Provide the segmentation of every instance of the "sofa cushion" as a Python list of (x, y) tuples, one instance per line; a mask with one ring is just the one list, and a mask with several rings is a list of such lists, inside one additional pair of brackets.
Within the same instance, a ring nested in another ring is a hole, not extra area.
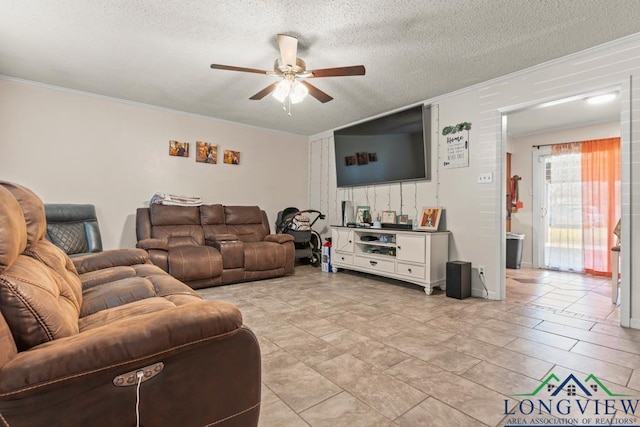
[(27, 232), (27, 245), (41, 240), (44, 236), (46, 231), (46, 219), (44, 205), (39, 197), (29, 189), (16, 184), (0, 181), (0, 185), (10, 191), (20, 206), (24, 216), (24, 222), (22, 228), (26, 222)]
[(61, 248), (69, 255), (73, 255), (85, 253), (93, 253), (102, 251), (102, 241), (96, 213), (95, 206), (91, 204), (65, 204), (67, 203), (53, 204), (45, 204), (46, 224), (46, 233), (45, 237)]
[(155, 290), (156, 296), (169, 298), (167, 297), (178, 295), (185, 295), (199, 298), (199, 295), (191, 288), (163, 271), (159, 267), (153, 266), (155, 270), (149, 269), (147, 265), (144, 266), (136, 266), (137, 275), (140, 277), (144, 277), (151, 282)]
[(48, 224), (47, 227), (48, 236), (52, 242), (65, 251), (69, 255), (89, 252), (88, 242), (87, 242), (85, 226), (83, 223), (63, 223), (59, 224)]
[(224, 207), (220, 204), (215, 204), (213, 205), (203, 205), (199, 207), (200, 211), (201, 221), (202, 225), (214, 225), (225, 224), (225, 212)]
[(166, 240), (169, 245), (169, 248), (173, 248), (177, 246), (199, 246), (204, 245), (204, 232), (201, 226), (197, 225), (161, 225), (154, 227), (151, 231), (151, 238)]
[(148, 256), (147, 252), (141, 249), (127, 248), (129, 249), (121, 249), (109, 250), (97, 253), (84, 255), (78, 257), (74, 257), (72, 260), (79, 274), (120, 266), (130, 266), (140, 264), (148, 263)]
[(225, 223), (225, 211), (223, 206), (219, 204), (213, 205), (204, 205), (200, 206), (201, 219), (203, 231), (204, 231), (205, 239), (214, 239), (220, 235), (227, 235), (228, 229)]
[(8, 324), (2, 315), (0, 315), (0, 367), (2, 366), (14, 357), (17, 353), (17, 348)]
[(84, 294), (84, 301), (81, 309), (80, 316), (83, 317), (90, 315), (99, 311), (127, 304), (156, 296), (154, 287), (150, 281), (144, 278), (136, 277), (130, 277), (114, 281), (102, 286), (98, 285), (86, 290)]
[(259, 207), (255, 206), (225, 206), (225, 218), (228, 230), (228, 233), (238, 236), (238, 239), (247, 242), (257, 242), (262, 241), (269, 232), (268, 225), (264, 224), (262, 213)]
[(80, 275), (83, 288), (85, 292), (89, 289), (95, 286), (127, 278), (136, 276), (136, 271), (130, 266), (117, 266), (88, 272)]
[(149, 208), (150, 221), (153, 226), (161, 226), (165, 225), (169, 226), (182, 225), (200, 225), (200, 212), (199, 207), (169, 206), (155, 204), (151, 204)]
[(168, 261), (169, 273), (178, 280), (187, 281), (212, 278), (221, 276), (222, 272), (222, 259), (220, 254), (215, 248), (207, 246), (181, 246), (170, 249), (168, 256)]
[(164, 298), (156, 297), (152, 297), (117, 306), (96, 312), (83, 317), (79, 321), (79, 330), (83, 332), (110, 324), (120, 321), (130, 319), (140, 315), (157, 312), (173, 308), (176, 305)]
[(58, 272), (50, 268), (39, 260), (25, 255), (20, 255), (13, 264), (0, 277), (0, 310), (8, 323), (19, 351), (25, 350), (48, 341), (77, 334), (80, 304), (72, 287)]
[(262, 224), (262, 216), (260, 208), (257, 206), (224, 206), (225, 216), (225, 221), (228, 225), (251, 224)]
[(49, 241), (43, 239), (33, 244), (25, 250), (24, 254), (36, 259), (55, 272), (62, 280), (60, 286), (67, 288), (73, 293), (80, 307), (82, 303), (82, 291), (83, 293), (82, 283), (79, 277), (74, 263), (62, 250)]
[(14, 262), (18, 256), (25, 250), (27, 243), (27, 233), (22, 209), (17, 201), (6, 188), (0, 186), (0, 236), (3, 236), (0, 240), (0, 273)]
[(247, 242), (244, 246), (244, 267), (245, 271), (254, 271), (271, 270), (279, 267), (283, 267), (286, 263), (286, 254), (284, 246), (276, 243), (263, 241), (264, 242)]
[(152, 238), (166, 240), (169, 248), (180, 246), (200, 246), (205, 244), (204, 232), (201, 226), (189, 225), (176, 225), (172, 226), (154, 226), (152, 230)]

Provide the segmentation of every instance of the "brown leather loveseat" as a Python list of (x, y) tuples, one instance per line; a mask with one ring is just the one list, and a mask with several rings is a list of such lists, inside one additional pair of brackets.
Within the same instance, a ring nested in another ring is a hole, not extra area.
[(255, 335), (243, 325), (241, 313), (233, 304), (217, 301), (205, 301), (194, 291), (149, 262), (146, 251), (138, 249), (113, 250), (72, 259), (44, 237), (46, 228), (44, 206), (35, 194), (21, 186), (0, 181), (0, 426), (135, 426), (257, 426), (260, 406), (261, 370), (260, 351)]
[(225, 206), (217, 204), (196, 207), (188, 206), (170, 206), (153, 204), (148, 208), (137, 208), (136, 219), (137, 247), (148, 251), (150, 260), (165, 271), (196, 289), (216, 285), (277, 277), (294, 273), (294, 250), (293, 236), (285, 234), (270, 234), (270, 227), (265, 212), (256, 206)]

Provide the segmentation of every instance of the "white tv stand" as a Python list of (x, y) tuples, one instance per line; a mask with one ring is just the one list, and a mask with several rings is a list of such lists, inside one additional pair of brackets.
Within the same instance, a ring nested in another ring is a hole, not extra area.
[(446, 284), (446, 263), (448, 259), (448, 251), (449, 231), (426, 232), (407, 230), (364, 228), (352, 228), (337, 226), (332, 226), (332, 254), (331, 261), (334, 267), (379, 275), (424, 286), (424, 290), (427, 295), (431, 295), (434, 287), (439, 287), (444, 291)]

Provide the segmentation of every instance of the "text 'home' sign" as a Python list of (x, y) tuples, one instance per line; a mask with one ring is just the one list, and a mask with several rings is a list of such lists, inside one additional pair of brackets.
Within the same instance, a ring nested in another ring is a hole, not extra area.
[(443, 167), (446, 169), (468, 167), (469, 165), (469, 131), (471, 127), (471, 123), (466, 122), (453, 126), (448, 126), (443, 129), (442, 133), (445, 138), (445, 142), (444, 146), (445, 150), (443, 162)]

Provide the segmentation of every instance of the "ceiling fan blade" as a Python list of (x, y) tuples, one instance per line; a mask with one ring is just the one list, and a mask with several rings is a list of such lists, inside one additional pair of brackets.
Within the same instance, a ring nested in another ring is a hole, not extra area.
[(216, 69), (234, 71), (247, 72), (261, 74), (266, 74), (269, 72), (268, 71), (250, 68), (232, 66), (217, 64), (211, 64), (211, 69)]
[(292, 67), (296, 65), (297, 52), (297, 48), (298, 40), (294, 37), (283, 34), (278, 34), (277, 38), (283, 65), (291, 66)]
[(316, 87), (307, 82), (303, 80), (299, 81), (305, 86), (306, 86), (309, 91), (309, 94), (321, 102), (324, 103), (331, 101), (333, 98), (327, 94)]
[(341, 67), (313, 70), (307, 71), (312, 74), (310, 77), (316, 77), (314, 78), (325, 77), (350, 76), (365, 75), (365, 67), (362, 65), (355, 66)]
[(260, 100), (264, 98), (267, 95), (274, 91), (280, 82), (275, 82), (257, 93), (250, 98), (250, 100)]

